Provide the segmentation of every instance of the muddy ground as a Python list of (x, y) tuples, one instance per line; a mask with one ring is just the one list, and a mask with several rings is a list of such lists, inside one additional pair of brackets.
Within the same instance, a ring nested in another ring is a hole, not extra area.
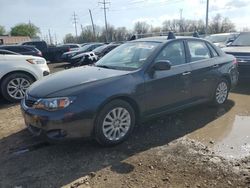
[[(250, 187), (250, 85), (246, 83), (240, 85), (231, 92), (228, 102), (220, 107), (211, 107), (207, 105), (201, 105), (176, 113), (163, 116), (145, 123), (137, 128), (129, 140), (122, 144), (111, 148), (103, 148), (93, 141), (80, 140), (58, 144), (48, 144), (31, 136), (25, 127), (18, 104), (10, 104), (0, 98), (0, 187), (29, 187), (33, 188), (40, 187), (101, 187), (115, 188), (124, 187), (220, 187)], [(63, 70), (63, 64), (50, 65), (53, 71)]]

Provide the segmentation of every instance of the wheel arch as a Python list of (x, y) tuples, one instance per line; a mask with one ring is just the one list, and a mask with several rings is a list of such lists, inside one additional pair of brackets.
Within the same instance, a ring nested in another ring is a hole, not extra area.
[(35, 77), (35, 76), (28, 72), (26, 71), (18, 70), (16, 71), (12, 71), (7, 73), (1, 78), (0, 79), (0, 85), (1, 85), (3, 80), (7, 77), (12, 74), (19, 73), (25, 74), (29, 76), (35, 81), (37, 80)]
[(225, 74), (224, 75), (223, 74), (221, 78), (224, 79), (226, 79), (228, 81), (229, 87), (229, 91), (231, 88), (231, 79), (229, 75)]

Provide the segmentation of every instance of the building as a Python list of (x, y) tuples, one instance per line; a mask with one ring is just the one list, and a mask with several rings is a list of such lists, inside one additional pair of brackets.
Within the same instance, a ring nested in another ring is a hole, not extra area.
[(0, 45), (9, 45), (18, 44), (24, 42), (31, 41), (31, 38), (28, 36), (0, 36)]

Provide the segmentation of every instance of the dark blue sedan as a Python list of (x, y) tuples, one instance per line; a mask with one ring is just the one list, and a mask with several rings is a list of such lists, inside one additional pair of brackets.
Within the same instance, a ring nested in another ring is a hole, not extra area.
[(97, 62), (95, 66), (86, 66), (72, 69), (56, 73), (45, 78), (33, 84), (29, 89), (21, 105), (25, 122), (29, 130), (35, 135), (57, 140), (72, 138), (87, 137), (94, 137), (101, 145), (114, 145), (122, 142), (128, 138), (137, 123), (164, 114), (182, 109), (205, 102), (210, 102), (216, 105), (220, 105), (226, 102), (230, 89), (236, 85), (238, 78), (237, 62), (233, 56), (226, 54), (208, 41), (196, 38), (187, 38), (167, 39), (167, 37), (158, 37), (156, 38), (146, 38), (128, 42), (116, 48)]

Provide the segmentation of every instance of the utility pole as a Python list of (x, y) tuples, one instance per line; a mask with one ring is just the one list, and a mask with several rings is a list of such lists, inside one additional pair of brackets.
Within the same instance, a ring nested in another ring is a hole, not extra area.
[(182, 18), (183, 9), (180, 9), (180, 32), (183, 32), (183, 16)]
[(55, 40), (55, 45), (57, 45), (57, 37), (56, 33), (54, 34)]
[(76, 37), (78, 37), (77, 30), (77, 16), (74, 11), (73, 18), (73, 23), (75, 27), (75, 33)]
[(106, 10), (108, 9), (106, 5), (109, 4), (110, 4), (110, 2), (106, 2), (106, 0), (103, 0), (103, 2), (98, 2), (103, 5), (103, 8), (102, 8), (104, 11), (105, 22), (106, 34), (106, 41), (107, 43), (109, 39), (108, 38), (108, 34), (107, 21)]
[(180, 20), (184, 19), (183, 18), (182, 16), (183, 10), (183, 9), (180, 9)]
[(52, 43), (52, 37), (50, 31), (50, 29), (48, 30), (49, 38), (50, 46)]
[(92, 24), (93, 31), (94, 39), (96, 38), (95, 31), (95, 29), (93, 19), (91, 10), (89, 8), (89, 12)]
[(84, 32), (83, 25), (81, 23), (81, 27), (82, 33)]
[(209, 11), (209, 0), (207, 0), (206, 11), (206, 24), (205, 33), (207, 36), (208, 32), (208, 25)]

